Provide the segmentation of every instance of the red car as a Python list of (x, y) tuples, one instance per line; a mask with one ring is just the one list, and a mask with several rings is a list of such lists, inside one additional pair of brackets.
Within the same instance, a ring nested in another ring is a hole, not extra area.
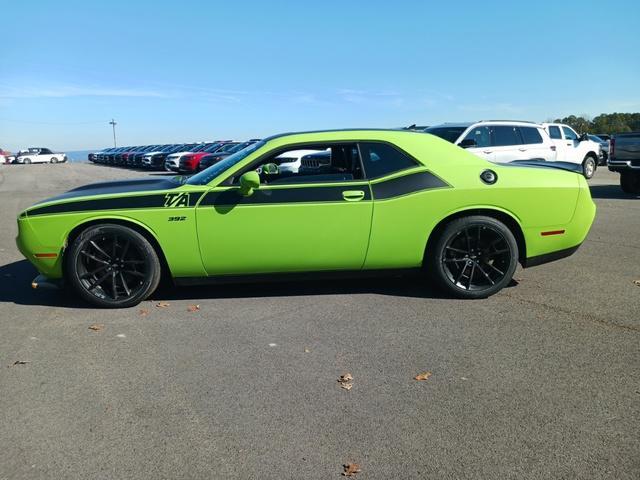
[(224, 141), (226, 142), (217, 142), (202, 151), (185, 154), (180, 157), (178, 169), (179, 172), (195, 172), (199, 170), (200, 160), (205, 156), (212, 153), (223, 153), (235, 147), (239, 142)]

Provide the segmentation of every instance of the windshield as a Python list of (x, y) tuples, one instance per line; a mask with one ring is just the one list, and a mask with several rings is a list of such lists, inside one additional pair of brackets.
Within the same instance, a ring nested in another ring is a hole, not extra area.
[(247, 147), (229, 156), (199, 173), (190, 177), (186, 183), (192, 185), (204, 185), (210, 182), (224, 171), (241, 161), (260, 148), (265, 145), (265, 142), (261, 141)]
[(423, 132), (432, 134), (452, 143), (454, 143), (459, 137), (466, 129), (468, 127), (432, 127), (425, 130)]

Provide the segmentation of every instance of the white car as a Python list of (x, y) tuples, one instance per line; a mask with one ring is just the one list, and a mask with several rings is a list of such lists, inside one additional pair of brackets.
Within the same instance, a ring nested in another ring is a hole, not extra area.
[(277, 156), (275, 159), (279, 167), (279, 172), (298, 173), (299, 169), (301, 165), (302, 158), (307, 155), (319, 152), (321, 150), (313, 150), (308, 149), (304, 150), (296, 150), (288, 151), (282, 154)]
[(423, 131), (438, 136), (465, 149), (489, 161), (500, 163), (506, 163), (518, 160), (529, 160), (533, 159), (549, 161), (556, 161), (556, 149), (541, 125), (532, 122), (512, 121), (478, 121), (480, 122), (454, 123), (447, 123), (430, 127)]
[(585, 178), (591, 178), (595, 172), (600, 159), (602, 158), (602, 149), (599, 143), (591, 140), (587, 134), (579, 135), (568, 125), (557, 123), (543, 123), (542, 125), (556, 147), (557, 156), (555, 160), (578, 164), (582, 166)]
[(21, 150), (17, 155), (16, 162), (20, 164), (45, 163), (52, 163), (67, 162), (67, 157), (65, 153), (53, 152), (47, 148), (30, 148), (27, 150)]

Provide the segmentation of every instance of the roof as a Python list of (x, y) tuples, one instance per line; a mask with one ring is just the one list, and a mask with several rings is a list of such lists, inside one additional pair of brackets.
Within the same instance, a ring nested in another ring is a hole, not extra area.
[(265, 142), (288, 136), (310, 134), (332, 133), (343, 132), (361, 132), (365, 131), (380, 132), (390, 132), (402, 134), (413, 135), (417, 134), (420, 135), (424, 132), (410, 130), (387, 128), (346, 128), (344, 129), (335, 129), (317, 130), (309, 131), (287, 132), (270, 136), (263, 139)]

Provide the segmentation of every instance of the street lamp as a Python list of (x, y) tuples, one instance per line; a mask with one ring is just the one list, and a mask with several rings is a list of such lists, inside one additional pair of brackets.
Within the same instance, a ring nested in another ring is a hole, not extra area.
[(113, 118), (112, 119), (109, 123), (111, 125), (112, 125), (113, 130), (114, 148), (117, 147), (116, 140), (116, 136), (115, 127), (117, 123)]

